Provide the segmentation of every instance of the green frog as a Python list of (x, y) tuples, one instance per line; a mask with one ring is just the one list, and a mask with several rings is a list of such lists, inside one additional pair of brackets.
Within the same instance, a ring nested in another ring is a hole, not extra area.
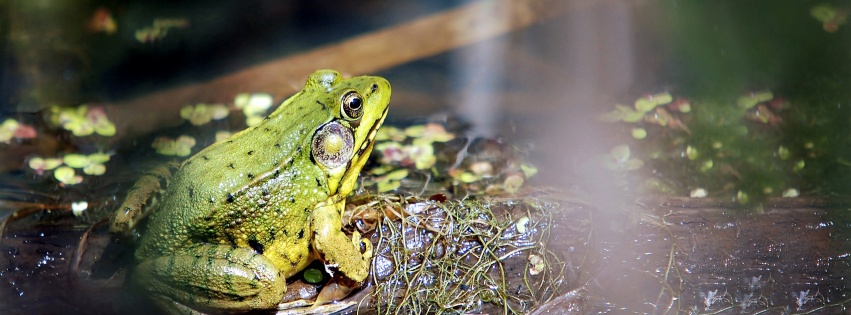
[[(355, 232), (350, 238), (342, 230), (342, 215), (347, 197), (355, 187), (359, 173), (370, 155), (376, 133), (387, 114), (391, 91), (388, 81), (380, 77), (364, 76), (345, 79), (334, 70), (319, 70), (309, 76), (304, 89), (290, 98), (260, 123), (202, 150), (182, 163), (174, 174), (151, 214), (135, 254), (138, 264), (132, 272), (132, 278), (158, 305), (172, 313), (234, 312), (275, 308), (286, 291), (286, 279), (302, 270), (313, 260), (320, 259), (331, 269), (335, 268), (354, 281), (362, 281), (368, 276), (372, 253), (372, 243)], [(110, 230), (117, 233), (127, 233), (141, 219), (139, 198), (132, 194), (146, 189), (134, 189), (117, 212)]]

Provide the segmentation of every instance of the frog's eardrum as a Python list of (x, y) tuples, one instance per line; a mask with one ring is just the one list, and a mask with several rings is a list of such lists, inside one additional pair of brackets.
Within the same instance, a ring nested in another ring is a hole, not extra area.
[(331, 122), (319, 127), (314, 135), (311, 149), (314, 159), (327, 168), (333, 169), (345, 165), (351, 157), (354, 144), (353, 134), (351, 130), (337, 122)]

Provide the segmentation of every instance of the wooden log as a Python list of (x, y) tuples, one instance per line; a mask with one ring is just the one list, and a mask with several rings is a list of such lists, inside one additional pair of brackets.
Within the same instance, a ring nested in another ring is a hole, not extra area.
[[(846, 205), (800, 199), (785, 199), (767, 203), (762, 213), (746, 213), (732, 205), (703, 200), (665, 199), (643, 204), (633, 213), (638, 220), (630, 221), (621, 212), (610, 218), (597, 209), (585, 207), (556, 212), (549, 247), (567, 260), (566, 279), (569, 289), (536, 312), (583, 314), (596, 312), (665, 314), (696, 313), (733, 314), (835, 314), (851, 305), (847, 290), (851, 285), (851, 230)], [(100, 310), (127, 310), (143, 313), (141, 301), (107, 281), (99, 283), (109, 287), (98, 290), (84, 283), (91, 266), (83, 263), (82, 273), (70, 274), (80, 239), (85, 231), (70, 214), (36, 213), (8, 225), (0, 241), (0, 308), (24, 310), (29, 313), (53, 313), (60, 309), (69, 313), (88, 313), (94, 304)], [(105, 242), (105, 226), (88, 239), (93, 244)], [(89, 256), (86, 262), (102, 258)]]
[[(277, 99), (281, 99), (300, 89), (306, 77), (316, 69), (331, 68), (348, 75), (358, 75), (372, 73), (415, 60), (445, 52), (524, 28), (536, 22), (559, 15), (568, 9), (597, 4), (601, 1), (519, 0), (476, 1), (475, 2), (406, 23), (359, 36), (350, 39), (244, 69), (209, 81), (189, 84), (153, 93), (129, 100), (107, 104), (110, 114), (116, 121), (125, 123), (117, 124), (119, 134), (126, 137), (149, 133), (160, 128), (177, 125), (180, 121), (175, 109), (194, 102), (232, 102), (236, 94), (246, 92), (270, 92)], [(176, 115), (163, 115), (171, 111)]]
[[(620, 231), (598, 231), (600, 260), (604, 262), (584, 288), (585, 310), (599, 311), (619, 306), (625, 307), (635, 313), (670, 314), (696, 313), (729, 314), (803, 314), (835, 314), (851, 305), (847, 290), (851, 285), (851, 231), (847, 231), (850, 223), (843, 206), (815, 200), (783, 199), (766, 202), (761, 213), (752, 213), (736, 205), (684, 198), (659, 200), (636, 211), (643, 220)], [(599, 228), (606, 229), (608, 225), (598, 224)]]

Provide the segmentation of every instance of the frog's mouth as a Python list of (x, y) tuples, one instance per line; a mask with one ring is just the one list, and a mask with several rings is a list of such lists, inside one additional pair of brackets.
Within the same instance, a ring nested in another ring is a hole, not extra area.
[[(346, 166), (345, 172), (341, 179), (339, 188), (337, 190), (338, 194), (348, 195), (353, 190), (355, 182), (367, 160), (375, 142), (374, 140), (378, 129), (382, 124), (387, 115), (389, 107), (386, 106), (379, 119), (375, 120), (363, 142), (356, 152), (354, 153)], [(361, 127), (366, 127), (362, 125)]]
[(374, 141), (378, 128), (382, 125), (385, 118), (388, 112), (389, 107), (386, 107), (383, 112), (381, 116), (370, 128), (370, 130), (366, 139), (359, 149), (354, 155), (353, 160), (356, 158), (361, 158), (365, 152), (371, 152), (371, 150), (374, 145)]

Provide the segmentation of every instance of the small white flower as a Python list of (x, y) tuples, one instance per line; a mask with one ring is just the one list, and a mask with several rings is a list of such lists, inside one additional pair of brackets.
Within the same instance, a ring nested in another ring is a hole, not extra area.
[(707, 196), (708, 194), (706, 190), (702, 188), (698, 188), (693, 190), (690, 192), (690, 197), (693, 198), (703, 198)]
[(529, 221), (528, 217), (525, 216), (517, 220), (516, 226), (517, 232), (521, 234), (525, 234), (527, 230), (526, 226)]
[(790, 188), (782, 192), (782, 197), (787, 198), (795, 198), (799, 196), (799, 193), (797, 189), (793, 188)]
[(83, 200), (84, 201), (76, 201), (71, 203), (72, 213), (76, 216), (80, 216), (88, 208), (88, 204), (87, 201)]

